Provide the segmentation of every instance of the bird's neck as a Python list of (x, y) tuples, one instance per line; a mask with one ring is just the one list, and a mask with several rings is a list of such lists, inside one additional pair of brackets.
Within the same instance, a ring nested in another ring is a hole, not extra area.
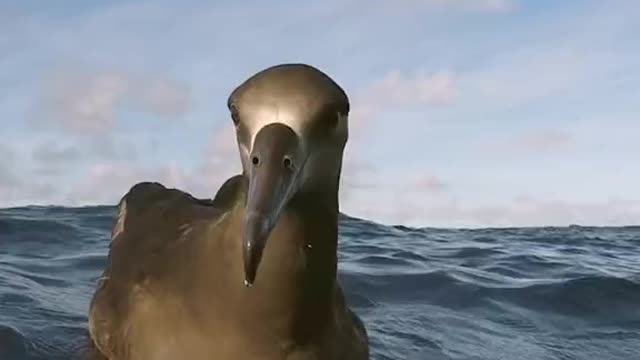
[[(255, 286), (249, 291), (264, 291), (265, 295), (278, 284), (284, 287), (282, 291), (286, 294), (299, 298), (309, 296), (316, 300), (311, 304), (300, 304), (304, 305), (317, 306), (319, 299), (330, 296), (336, 277), (337, 259), (338, 222), (337, 201), (332, 201), (332, 195), (324, 193), (303, 193), (295, 196), (285, 208), (269, 237), (258, 272)], [(240, 237), (236, 240), (241, 243)]]
[(230, 223), (234, 233), (228, 232), (230, 241), (234, 243), (233, 247), (236, 259), (233, 271), (229, 271), (228, 284), (233, 290), (243, 316), (249, 322), (253, 319), (263, 319), (260, 324), (265, 332), (279, 333), (285, 336), (294, 336), (303, 342), (317, 335), (328, 323), (332, 317), (329, 312), (334, 301), (337, 269), (338, 209), (337, 195), (324, 192), (308, 192), (296, 195), (283, 211), (267, 242), (254, 284), (251, 288), (243, 286), (242, 257), (242, 235), (241, 230), (244, 217), (244, 209), (241, 205), (232, 211)]

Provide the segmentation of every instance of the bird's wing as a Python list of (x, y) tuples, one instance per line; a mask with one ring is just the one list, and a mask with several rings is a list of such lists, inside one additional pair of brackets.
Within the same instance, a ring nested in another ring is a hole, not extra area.
[(214, 222), (231, 207), (242, 179), (239, 175), (226, 181), (213, 200), (205, 200), (197, 199), (185, 192), (175, 189), (169, 189), (158, 183), (144, 182), (134, 185), (120, 200), (116, 219), (112, 231), (110, 247), (106, 267), (99, 281), (90, 305), (89, 322), (89, 330), (95, 346), (107, 357), (114, 353), (121, 353), (127, 347), (122, 343), (124, 320), (128, 315), (131, 290), (140, 280), (141, 276), (158, 276), (167, 269), (165, 260), (179, 244), (180, 238), (198, 222), (209, 221)]

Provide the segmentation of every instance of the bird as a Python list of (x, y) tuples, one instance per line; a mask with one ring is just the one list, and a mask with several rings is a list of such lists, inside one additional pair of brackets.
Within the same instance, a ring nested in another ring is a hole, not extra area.
[(88, 329), (94, 359), (125, 360), (213, 359), (222, 360), (369, 360), (369, 340), (365, 323), (349, 306), (337, 277), (338, 254), (339, 186), (345, 147), (349, 136), (349, 98), (341, 86), (319, 68), (303, 63), (282, 63), (256, 72), (233, 89), (225, 103), (235, 130), (242, 171), (226, 180), (211, 199), (200, 199), (183, 190), (167, 187), (159, 182), (143, 181), (136, 183), (120, 198), (112, 227), (106, 264), (89, 304)]

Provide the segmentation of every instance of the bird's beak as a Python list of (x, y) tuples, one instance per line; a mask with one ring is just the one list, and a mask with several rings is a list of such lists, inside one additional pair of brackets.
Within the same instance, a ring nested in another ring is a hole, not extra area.
[(276, 123), (265, 126), (256, 134), (250, 158), (249, 183), (244, 224), (243, 252), (245, 275), (245, 285), (249, 286), (253, 285), (267, 240), (287, 203), (297, 189), (304, 158), (298, 137), (292, 129), (285, 125)]

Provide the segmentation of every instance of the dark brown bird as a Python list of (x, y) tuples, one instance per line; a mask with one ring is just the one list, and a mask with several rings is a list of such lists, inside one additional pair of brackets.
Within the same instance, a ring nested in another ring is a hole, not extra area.
[(304, 64), (285, 64), (268, 68), (254, 75), (233, 91), (227, 102), (235, 126), (243, 173), (226, 180), (213, 200), (199, 200), (185, 192), (149, 182), (137, 183), (121, 198), (116, 222), (113, 228), (108, 263), (91, 302), (89, 318), (90, 333), (96, 358), (116, 360), (210, 360), (364, 360), (369, 358), (368, 337), (363, 323), (347, 306), (337, 279), (338, 195), (343, 153), (348, 137), (349, 100), (342, 88), (320, 70)]

